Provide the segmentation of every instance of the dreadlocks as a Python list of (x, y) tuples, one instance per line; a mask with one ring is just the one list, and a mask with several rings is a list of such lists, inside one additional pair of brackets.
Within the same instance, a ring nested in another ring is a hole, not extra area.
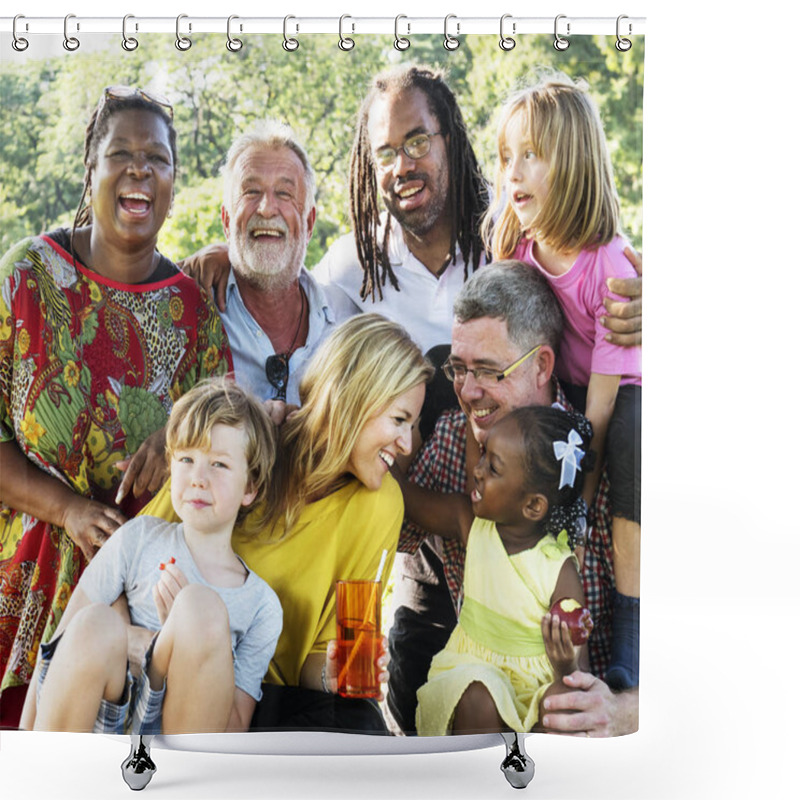
[(410, 65), (386, 71), (375, 77), (359, 111), (355, 139), (350, 160), (350, 212), (358, 256), (364, 272), (360, 296), (382, 299), (384, 286), (387, 280), (396, 291), (400, 288), (388, 257), (389, 224), (385, 226), (382, 242), (378, 244), (379, 208), (376, 173), (367, 130), (370, 109), (377, 95), (393, 91), (421, 90), (427, 98), (431, 112), (438, 118), (442, 135), (449, 138), (448, 155), (449, 178), (448, 203), (451, 219), (456, 220), (451, 233), (450, 252), (454, 254), (457, 244), (464, 258), (464, 278), (468, 278), (470, 261), (473, 271), (478, 267), (483, 248), (480, 235), (480, 222), (488, 204), (488, 190), (467, 135), (466, 127), (455, 97), (445, 82), (443, 72), (426, 67)]

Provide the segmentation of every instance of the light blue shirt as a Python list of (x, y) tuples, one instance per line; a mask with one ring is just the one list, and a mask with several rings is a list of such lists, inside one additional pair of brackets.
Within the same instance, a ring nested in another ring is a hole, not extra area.
[[(272, 343), (245, 306), (238, 288), (234, 270), (230, 270), (226, 291), (226, 309), (221, 315), (233, 356), (235, 378), (237, 383), (251, 391), (262, 400), (273, 399), (278, 391), (267, 381), (265, 367), (267, 358), (276, 354)], [(358, 308), (339, 287), (320, 285), (306, 268), (301, 268), (299, 280), (308, 300), (309, 330), (305, 345), (295, 350), (289, 361), (289, 377), (286, 396), (286, 403), (299, 405), (299, 383), (310, 359), (334, 327), (359, 312)]]

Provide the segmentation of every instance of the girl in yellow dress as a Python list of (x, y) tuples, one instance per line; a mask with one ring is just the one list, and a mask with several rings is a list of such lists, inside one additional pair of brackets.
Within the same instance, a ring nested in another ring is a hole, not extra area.
[(584, 535), (586, 507), (581, 495), (584, 472), (588, 467), (592, 428), (584, 416), (553, 407), (516, 408), (490, 430), (483, 454), (474, 471), (474, 486), (469, 500), (461, 494), (445, 495), (427, 491), (407, 482), (402, 483), (407, 516), (432, 533), (460, 539), (467, 548), (463, 599), (458, 624), (444, 649), (433, 660), (426, 684), (418, 692), (417, 729), (420, 735), (532, 730), (539, 720), (541, 703), (546, 696), (566, 689), (561, 679), (579, 668), (587, 669), (588, 656), (582, 646), (573, 646), (568, 624), (549, 612), (553, 603), (565, 597), (585, 604), (572, 543)]

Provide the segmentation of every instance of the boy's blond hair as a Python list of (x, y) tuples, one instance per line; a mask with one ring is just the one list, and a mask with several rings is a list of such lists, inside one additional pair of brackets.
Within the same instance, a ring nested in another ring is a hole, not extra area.
[(263, 524), (266, 517), (266, 503), (277, 453), (277, 436), (274, 424), (260, 401), (229, 378), (210, 378), (197, 384), (175, 403), (166, 428), (166, 453), (169, 461), (176, 450), (194, 448), (206, 450), (211, 447), (211, 427), (219, 424), (239, 428), (244, 432), (246, 439), (245, 455), (247, 463), (248, 489), (256, 494), (252, 504), (241, 508), (237, 517), (237, 525), (252, 513), (252, 525)]
[(528, 231), (535, 237), (560, 251), (593, 249), (610, 242), (619, 232), (619, 202), (610, 158), (599, 114), (584, 81), (576, 83), (564, 75), (547, 74), (534, 85), (514, 94), (501, 109), (498, 127), (498, 161), (494, 197), (482, 225), (484, 241), (494, 260), (512, 258), (523, 232), (518, 218), (505, 192), (505, 172), (503, 158), (507, 126), (517, 114), (521, 114), (536, 156), (549, 162), (549, 193)]

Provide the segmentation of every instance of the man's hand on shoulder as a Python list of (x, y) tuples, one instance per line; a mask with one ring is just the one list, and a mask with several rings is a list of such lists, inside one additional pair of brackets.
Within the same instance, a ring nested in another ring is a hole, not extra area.
[(609, 316), (602, 317), (602, 323), (609, 331), (605, 339), (614, 344), (626, 347), (642, 345), (642, 256), (629, 248), (625, 248), (625, 255), (636, 270), (638, 277), (625, 279), (609, 278), (606, 282), (610, 292), (630, 299), (627, 301), (620, 301), (605, 297), (604, 304)]
[(210, 244), (193, 254), (177, 263), (181, 270), (201, 286), (210, 297), (214, 296), (216, 304), (220, 311), (225, 311), (225, 298), (228, 276), (231, 268), (228, 244), (223, 242)]

